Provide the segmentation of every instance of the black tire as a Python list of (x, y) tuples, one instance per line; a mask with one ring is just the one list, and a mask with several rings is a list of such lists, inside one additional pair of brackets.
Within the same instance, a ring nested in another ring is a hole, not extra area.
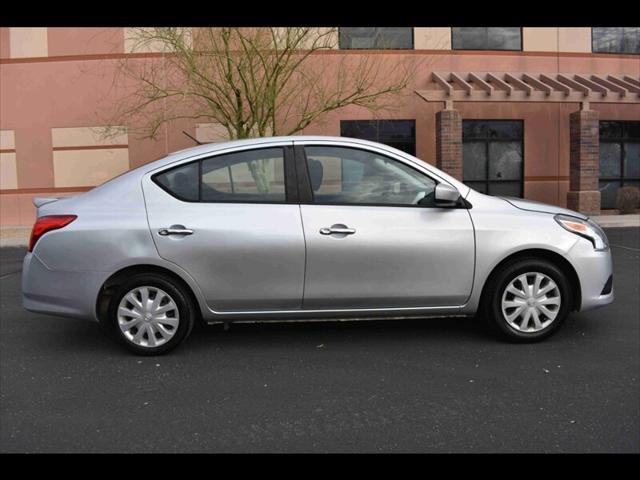
[[(165, 354), (174, 349), (188, 337), (194, 326), (196, 314), (194, 305), (184, 287), (169, 277), (158, 273), (141, 273), (133, 276), (117, 288), (110, 300), (108, 312), (108, 323), (118, 341), (130, 351), (138, 355), (149, 356)], [(168, 294), (176, 305), (179, 313), (179, 321), (177, 329), (171, 338), (163, 344), (154, 347), (137, 345), (128, 339), (119, 327), (117, 311), (122, 298), (134, 288), (147, 286), (159, 288)]]
[[(492, 275), (487, 286), (482, 302), (481, 314), (485, 319), (493, 332), (503, 339), (514, 342), (525, 343), (539, 341), (549, 337), (559, 329), (572, 309), (573, 297), (571, 286), (564, 272), (553, 263), (545, 259), (532, 257), (519, 259), (505, 265)], [(541, 330), (534, 332), (522, 332), (511, 326), (508, 322), (502, 310), (502, 297), (505, 290), (512, 281), (520, 275), (531, 272), (538, 272), (546, 275), (554, 281), (560, 293), (561, 302), (556, 316), (551, 323)]]

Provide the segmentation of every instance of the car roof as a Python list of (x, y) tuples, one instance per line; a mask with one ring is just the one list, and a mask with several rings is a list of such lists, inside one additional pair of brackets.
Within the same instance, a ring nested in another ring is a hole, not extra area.
[(113, 180), (122, 177), (128, 177), (136, 175), (141, 176), (149, 172), (193, 157), (204, 156), (238, 148), (246, 146), (251, 147), (267, 146), (271, 144), (281, 144), (287, 142), (340, 142), (344, 144), (354, 144), (384, 149), (394, 151), (399, 154), (406, 155), (406, 153), (383, 144), (355, 138), (334, 136), (309, 136), (311, 135), (299, 136), (287, 136), (257, 137), (239, 140), (233, 140), (215, 143), (208, 143), (172, 152), (156, 160), (146, 163), (119, 176), (112, 179)]

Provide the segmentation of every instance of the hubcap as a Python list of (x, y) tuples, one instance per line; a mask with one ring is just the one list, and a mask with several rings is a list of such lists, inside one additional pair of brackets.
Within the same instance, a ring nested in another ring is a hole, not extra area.
[(119, 328), (127, 340), (139, 346), (146, 347), (157, 347), (169, 341), (176, 333), (179, 323), (179, 311), (173, 299), (164, 291), (158, 288), (150, 286), (141, 286), (133, 289), (123, 296), (118, 308), (117, 317)]
[(559, 289), (554, 281), (547, 275), (537, 272), (529, 272), (518, 276), (509, 283), (504, 291), (501, 304), (503, 316), (509, 325), (517, 331), (529, 333), (541, 331), (550, 325), (557, 317), (561, 304), (561, 297)]

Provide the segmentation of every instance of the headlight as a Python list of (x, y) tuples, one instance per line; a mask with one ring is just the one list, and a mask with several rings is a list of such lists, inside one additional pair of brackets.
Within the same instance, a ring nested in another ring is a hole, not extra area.
[(555, 215), (554, 218), (558, 224), (567, 230), (588, 239), (593, 245), (595, 250), (606, 250), (609, 248), (607, 236), (602, 229), (595, 222), (588, 220), (583, 220), (576, 217), (565, 215)]

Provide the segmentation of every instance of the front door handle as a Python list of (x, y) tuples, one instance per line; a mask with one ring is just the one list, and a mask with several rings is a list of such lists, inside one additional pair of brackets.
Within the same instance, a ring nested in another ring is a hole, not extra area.
[(163, 228), (158, 231), (159, 235), (163, 236), (172, 235), (190, 235), (195, 232), (182, 226), (175, 225), (168, 228)]
[(357, 230), (344, 226), (340, 226), (334, 225), (336, 226), (321, 228), (319, 233), (323, 235), (339, 234), (348, 235), (355, 234)]

